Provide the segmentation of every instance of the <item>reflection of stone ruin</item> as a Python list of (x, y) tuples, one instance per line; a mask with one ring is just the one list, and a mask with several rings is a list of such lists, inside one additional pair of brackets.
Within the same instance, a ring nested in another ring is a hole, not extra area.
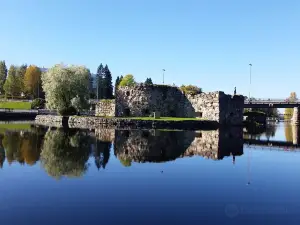
[(127, 160), (131, 160), (137, 162), (161, 162), (165, 161), (174, 160), (182, 155), (186, 149), (194, 139), (193, 132), (181, 132), (183, 131), (166, 132), (154, 130), (153, 131), (133, 130), (128, 130), (120, 131), (116, 130), (115, 146), (114, 144), (115, 155), (120, 159)]
[(100, 140), (108, 141), (109, 136), (114, 143), (114, 153), (119, 159), (124, 161), (145, 162), (161, 162), (173, 160), (184, 157), (195, 156), (199, 156), (210, 159), (218, 160), (230, 155), (235, 156), (243, 154), (243, 145), (242, 128), (236, 128), (232, 130), (194, 131), (171, 131), (149, 130), (102, 130), (96, 131), (96, 137)]
[(184, 153), (183, 156), (193, 156), (197, 155), (206, 158), (216, 160), (223, 159), (224, 157), (232, 155), (232, 156), (241, 155), (243, 154), (243, 141), (242, 132), (241, 128), (237, 128), (233, 130), (229, 130), (201, 131), (195, 131), (195, 138), (191, 144)]

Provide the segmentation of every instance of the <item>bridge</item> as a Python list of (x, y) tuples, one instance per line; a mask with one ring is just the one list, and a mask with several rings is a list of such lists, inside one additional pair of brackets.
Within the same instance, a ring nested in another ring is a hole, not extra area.
[(300, 107), (300, 100), (294, 101), (290, 101), (286, 99), (262, 99), (248, 100), (248, 99), (244, 101), (244, 108), (291, 108)]
[(300, 100), (292, 101), (291, 101), (288, 99), (246, 99), (244, 102), (244, 108), (249, 108), (253, 109), (258, 108), (292, 108), (294, 109), (293, 114), (292, 120), (291, 120), (294, 125), (299, 125), (300, 123)]

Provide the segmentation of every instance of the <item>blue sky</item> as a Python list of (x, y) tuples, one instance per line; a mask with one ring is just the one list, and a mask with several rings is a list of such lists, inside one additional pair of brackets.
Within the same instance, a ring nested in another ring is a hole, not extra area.
[(7, 64), (20, 64), (24, 63), (47, 67), (63, 62), (67, 64), (82, 64), (88, 67), (94, 73), (100, 63), (108, 64), (115, 80), (117, 75), (130, 73), (135, 76), (137, 81), (144, 81), (147, 77), (151, 77), (155, 83), (162, 83), (162, 69), (165, 69), (165, 83), (178, 85), (185, 84), (194, 84), (202, 87), (204, 91), (212, 91), (221, 90), (231, 94), (237, 86), (237, 92), (248, 95), (249, 89), (249, 63), (253, 63), (252, 72), (252, 92), (254, 97), (277, 98), (287, 97), (291, 91), (299, 92), (300, 76), (300, 1), (256, 0), (250, 1), (236, 0), (113, 0), (2, 0), (0, 10), (1, 31), (0, 40), (0, 60), (6, 60)]

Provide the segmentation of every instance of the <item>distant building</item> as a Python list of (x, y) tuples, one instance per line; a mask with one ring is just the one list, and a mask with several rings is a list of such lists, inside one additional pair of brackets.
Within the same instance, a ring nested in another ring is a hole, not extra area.
[(40, 69), (42, 73), (45, 72), (46, 72), (50, 69), (42, 67), (41, 67), (38, 68)]

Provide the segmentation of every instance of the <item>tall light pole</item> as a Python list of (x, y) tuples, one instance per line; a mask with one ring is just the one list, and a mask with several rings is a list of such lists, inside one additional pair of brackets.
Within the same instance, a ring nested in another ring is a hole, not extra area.
[(250, 80), (249, 93), (249, 101), (251, 101), (251, 95), (250, 97), (251, 91), (251, 83), (252, 77), (251, 72), (252, 64), (251, 63), (249, 64), (250, 68)]
[(164, 83), (164, 75), (165, 69), (162, 69), (163, 73), (163, 85)]
[(97, 74), (95, 78), (97, 79), (95, 79), (97, 83), (97, 100), (99, 100), (99, 89), (98, 91), (99, 87), (99, 77)]

